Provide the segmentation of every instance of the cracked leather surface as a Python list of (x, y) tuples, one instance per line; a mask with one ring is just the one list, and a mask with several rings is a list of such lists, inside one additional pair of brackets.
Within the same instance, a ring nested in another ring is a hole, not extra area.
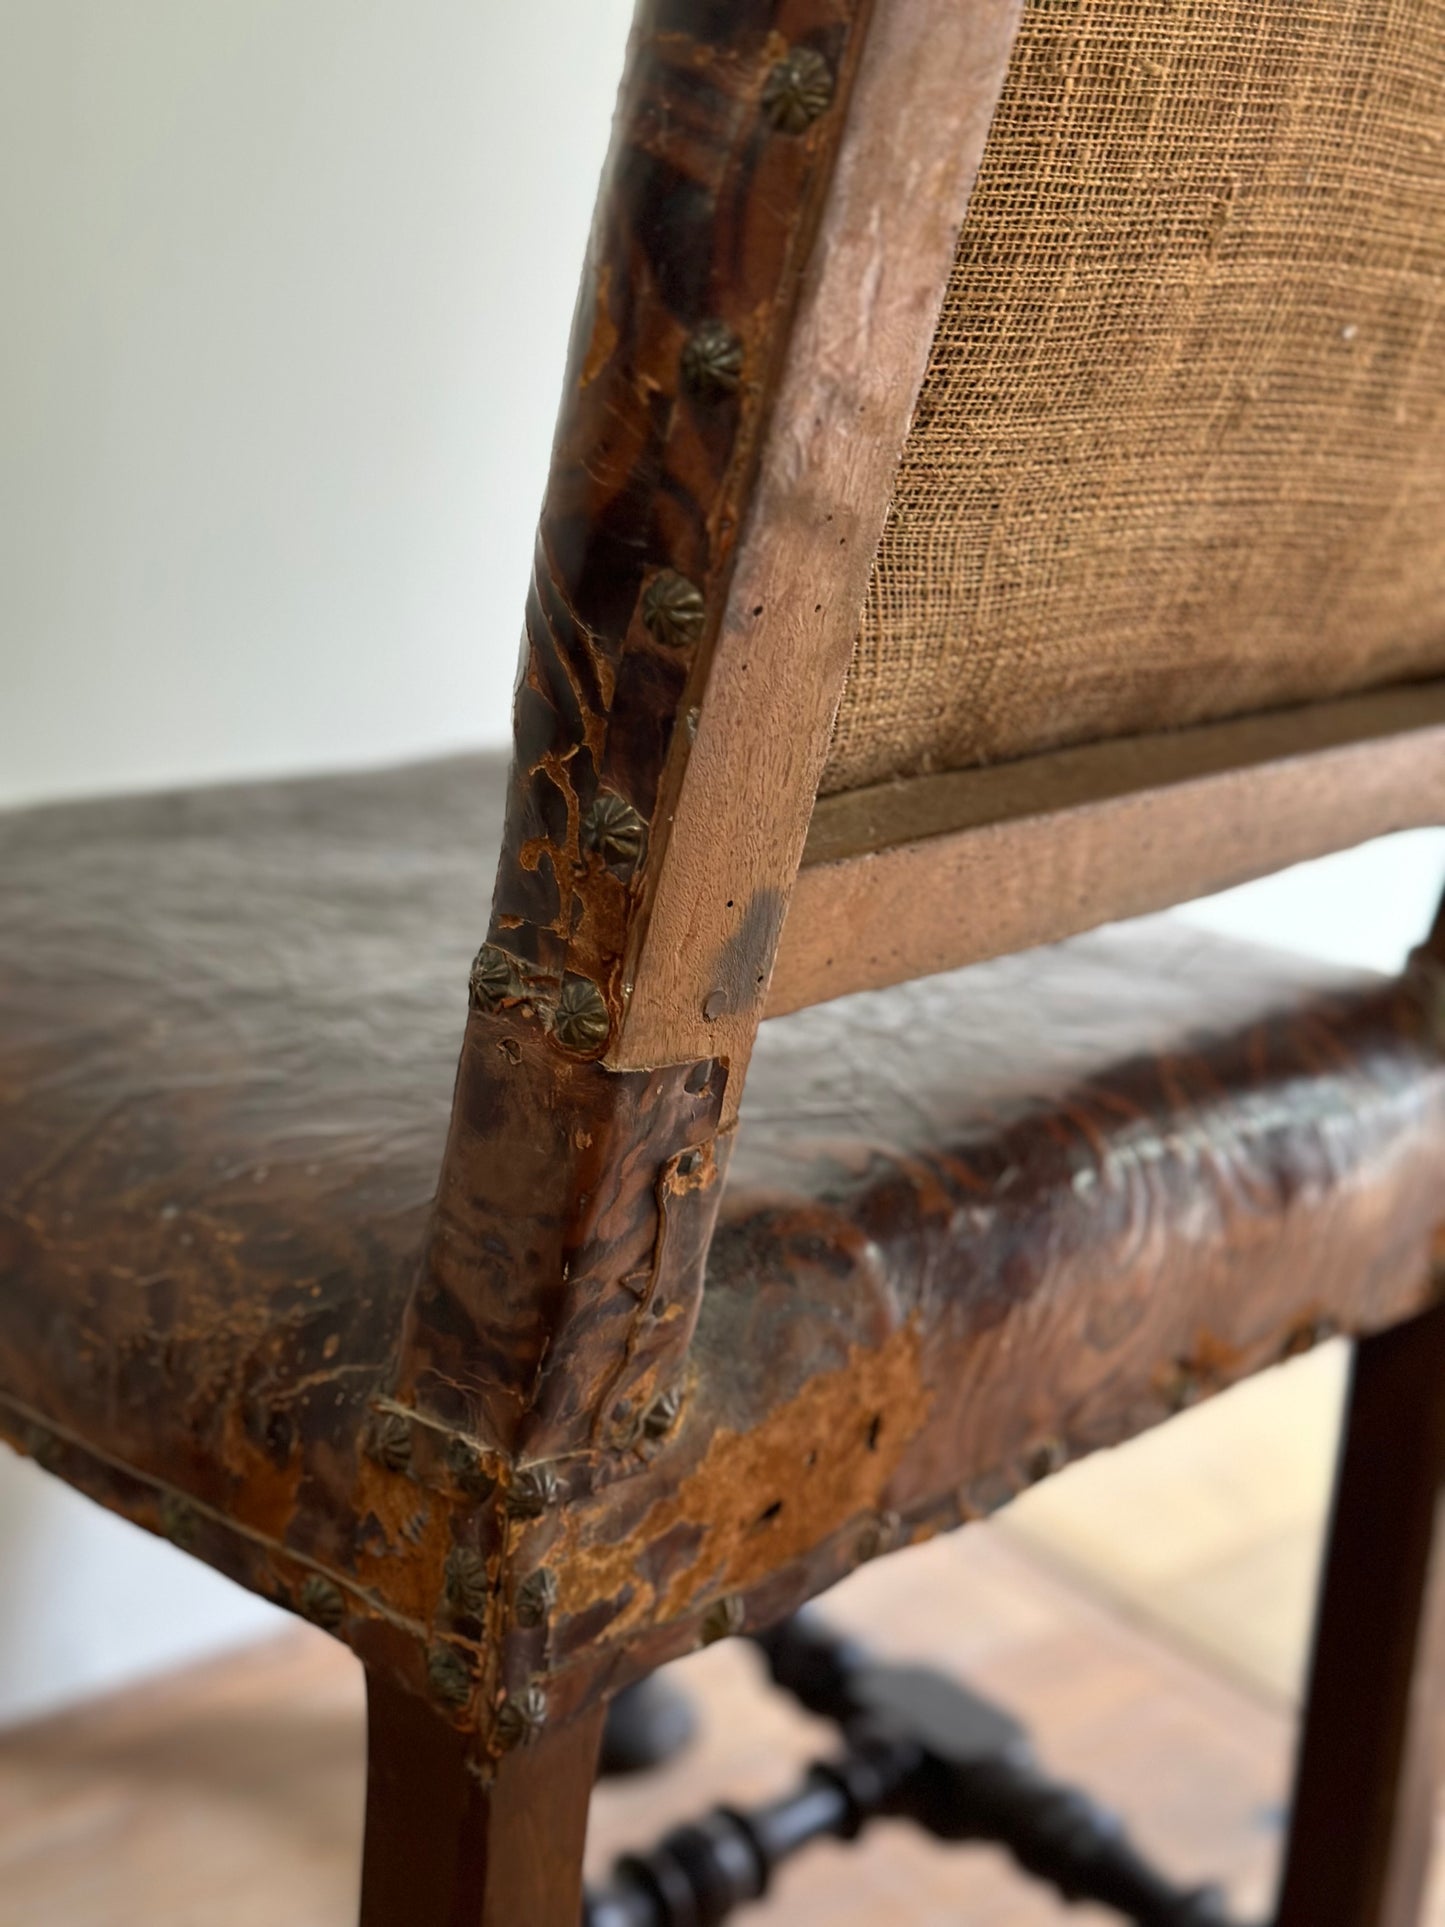
[[(1329, 1330), (1389, 1324), (1425, 1301), (1445, 1146), (1445, 1077), (1412, 989), (1247, 949), (1162, 920), (765, 1025), (748, 1087), (680, 1417), (667, 1438), (569, 1460), (552, 1500), (514, 1536), (511, 1571), (552, 1570), (559, 1594), (551, 1627), (516, 1662), (579, 1698), (610, 1668), (686, 1649), (693, 1620), (722, 1589), (780, 1611), (886, 1542), (988, 1509), (1042, 1465), (1113, 1439)], [(504, 790), (502, 762), (482, 757), (394, 772), (52, 808), (0, 818), (0, 1411), (7, 1434), (92, 1490), (288, 1604), (303, 1572), (323, 1571), (348, 1589), (342, 1634), (365, 1651), (369, 1616), (414, 1640), (437, 1630), (444, 1558), (468, 1516), (464, 1494), (371, 1465), (360, 1447), (386, 1388), (436, 1184)], [(195, 1507), (181, 1534), (165, 1495)]]

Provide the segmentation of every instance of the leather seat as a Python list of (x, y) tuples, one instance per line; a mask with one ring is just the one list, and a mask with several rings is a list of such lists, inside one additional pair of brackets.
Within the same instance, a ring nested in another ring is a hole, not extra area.
[(440, 1166), (467, 993), (501, 822), (504, 758), (446, 761), (411, 770), (71, 805), (0, 817), (0, 1387), (23, 1417), (39, 1417), (130, 1466), (173, 1478), (185, 1466), (189, 1491), (218, 1508), (245, 1501), (255, 1523), (278, 1522), (265, 1485), (286, 1482), (295, 1442), (353, 1426), (390, 1354)]
[[(880, 1513), (976, 1512), (1072, 1452), (1103, 1443), (1341, 1323), (1391, 1323), (1422, 1300), (1445, 1140), (1445, 1071), (1410, 987), (1256, 951), (1159, 919), (765, 1025), (753, 1064), (694, 1356), (698, 1387), (674, 1450), (682, 1479), (722, 1433), (748, 1435), (764, 1346), (802, 1399), (845, 1382), (838, 1452), (874, 1453)], [(142, 1521), (175, 1531), (175, 1493), (194, 1503), (193, 1534), (214, 1514), (341, 1572), (374, 1525), (350, 1498), (356, 1442), (386, 1380), (441, 1158), (473, 949), (483, 926), (505, 774), (500, 759), (470, 758), (399, 771), (50, 808), (0, 818), (0, 1420), (8, 1434)], [(774, 1531), (758, 1573), (808, 1558), (837, 1526), (822, 1488)], [(871, 1372), (908, 1391), (915, 1419), (865, 1438)], [(718, 1552), (745, 1586), (747, 1553)]]

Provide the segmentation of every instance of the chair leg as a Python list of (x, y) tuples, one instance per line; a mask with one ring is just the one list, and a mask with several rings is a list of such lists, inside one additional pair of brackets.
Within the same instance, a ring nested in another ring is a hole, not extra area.
[(368, 1674), (369, 1754), (360, 1927), (578, 1927), (582, 1905), (582, 1861), (588, 1811), (605, 1709), (601, 1706), (569, 1727), (545, 1731), (535, 1743), (507, 1754), (486, 1778), (479, 1774), (473, 1741), (441, 1718), (429, 1704), (377, 1674)]
[(1442, 1482), (1445, 1477), (1445, 1311), (1444, 1306), (1357, 1345), (1321, 1593), (1290, 1831), (1276, 1927), (1418, 1927), (1429, 1863), (1435, 1787), (1432, 1745), (1439, 1706), (1440, 1650), (1445, 1582)]

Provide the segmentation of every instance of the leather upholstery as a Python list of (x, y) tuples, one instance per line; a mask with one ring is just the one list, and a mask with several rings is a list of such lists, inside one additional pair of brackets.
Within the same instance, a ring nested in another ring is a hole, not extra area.
[[(1331, 1329), (1390, 1324), (1425, 1301), (1445, 1144), (1445, 1074), (1415, 989), (1234, 946), (1163, 920), (815, 1010), (765, 1027), (753, 1064), (680, 1420), (665, 1442), (564, 1466), (563, 1504), (528, 1528), (562, 1588), (547, 1663), (582, 1686), (623, 1649), (653, 1658), (687, 1646), (692, 1615), (722, 1586), (782, 1609), (866, 1556), (865, 1543), (973, 1515), (1070, 1454), (1111, 1440)], [(439, 1611), (440, 1573), (413, 1517), (360, 1450), (388, 1377), (435, 1184), (504, 785), (498, 760), (466, 759), (403, 771), (46, 809), (0, 819), (0, 1428), (88, 1489), (289, 1604), (318, 1569), (349, 1590), (345, 1638), (427, 1636)]]

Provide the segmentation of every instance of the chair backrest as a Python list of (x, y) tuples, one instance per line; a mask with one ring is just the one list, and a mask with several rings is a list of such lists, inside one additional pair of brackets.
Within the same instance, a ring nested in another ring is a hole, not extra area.
[[(1235, 332), (1270, 300), (1269, 238), (1287, 221), (1292, 191), (1311, 206), (1312, 240), (1289, 253), (1275, 344), (1246, 365), (1285, 381), (1284, 393), (1236, 396), (1229, 351), (1174, 377), (1190, 401), (1164, 459), (1173, 588), (1156, 600), (1164, 623), (1205, 587), (1214, 611), (1195, 614), (1222, 662), (1271, 665), (1240, 702), (1317, 694), (1440, 665), (1426, 603), (1441, 569), (1422, 519), (1434, 462), (1422, 211), (1437, 205), (1423, 107), (1441, 98), (1439, 36), (1427, 48), (1394, 24), (1402, 8), (1423, 31), (1436, 0), (1367, 0), (1334, 27), (1290, 0), (1266, 0), (1269, 28), (1238, 22), (1240, 68), (1279, 124), (1224, 140), (1198, 103), (1207, 56), (1210, 100), (1255, 97), (1231, 85), (1233, 42), (1201, 35), (1197, 10), (1140, 0), (1035, 0), (1020, 43), (996, 156), (984, 157), (1019, 28), (1019, 0), (641, 0), (584, 281), (538, 548), (516, 712), (516, 758), (492, 923), (473, 978), (473, 1003), (428, 1269), (418, 1287), (406, 1346), (405, 1391), (498, 1448), (534, 1460), (623, 1437), (677, 1373), (692, 1332), (709, 1229), (752, 1042), (762, 1016), (1142, 910), (1445, 810), (1445, 699), (1438, 688), (1322, 702), (1164, 736), (1156, 726), (1216, 713), (1181, 667), (1183, 706), (1081, 705), (1062, 721), (1082, 650), (1118, 667), (1107, 611), (1091, 599), (1107, 550), (1116, 600), (1135, 594), (1124, 654), (1153, 633), (1148, 589), (1109, 547), (1121, 501), (1150, 529), (1133, 493), (1141, 451), (1168, 432), (1170, 354), (1205, 355), (1202, 303), (1192, 333), (1175, 309), (1170, 346), (1124, 318), (1151, 276), (1130, 251), (1174, 231), (1173, 203), (1154, 173), (1184, 167), (1195, 141), (1211, 154), (1193, 264)], [(1207, 552), (1251, 518), (1235, 498), (1257, 452), (1265, 491), (1280, 484), (1284, 433), (1297, 451), (1300, 486), (1319, 499), (1287, 517), (1322, 555), (1349, 532), (1356, 582), (1392, 581), (1381, 547), (1411, 557), (1412, 578), (1359, 647), (1331, 615), (1331, 651), (1313, 682), (1292, 632), (1284, 649), (1288, 584)], [(941, 638), (929, 676), (947, 688), (961, 647), (995, 651), (1019, 762), (858, 784), (955, 756), (977, 762), (1002, 740), (976, 728), (968, 699), (929, 700), (927, 740), (891, 741), (887, 705), (906, 689), (911, 634)], [(988, 555), (996, 496), (1037, 422), (1029, 465), (1018, 459), (1048, 582)], [(1086, 401), (1096, 423), (1126, 394), (1133, 404), (1113, 491), (1063, 480)], [(1349, 260), (1330, 257), (1330, 159), (1317, 189), (1290, 176), (1340, 137), (1358, 149), (1344, 193)], [(959, 459), (956, 393), (990, 393), (987, 476)], [(1281, 172), (1258, 158), (1313, 99), (1311, 76), (1328, 69), (1328, 127), (1301, 134)], [(1361, 333), (1298, 358), (1317, 290)], [(1020, 640), (1056, 583), (1063, 616), (1037, 632), (1051, 680), (1034, 697)], [(1230, 462), (1190, 543), (1189, 494), (1209, 471), (1210, 407)], [(1351, 434), (1331, 387), (1334, 350), (1374, 434)], [(1388, 111), (1361, 105), (1374, 45), (1390, 54)], [(1078, 325), (1113, 318), (1108, 381)], [(1092, 247), (1120, 251), (1116, 313)], [(1330, 490), (1369, 485), (1359, 531)], [(1087, 234), (1089, 169), (1114, 225)], [(1252, 627), (1218, 643), (1249, 582)], [(958, 252), (969, 195), (982, 162), (985, 196)], [(1410, 218), (1377, 207), (1407, 175)], [(1133, 342), (1145, 396), (1114, 365)], [(1263, 240), (1251, 209), (1256, 184), (1271, 191)], [(1387, 391), (1405, 412), (1393, 428), (1377, 418)], [(1131, 228), (1118, 206), (1134, 197), (1150, 218)]]
[(1279, 0), (1201, 8), (1191, 0), (1035, 0), (1026, 9), (968, 214), (869, 590), (862, 628), (821, 787), (826, 792), (1333, 697), (1445, 671), (1445, 9), (1437, 0), (1374, 0), (1344, 9)]

